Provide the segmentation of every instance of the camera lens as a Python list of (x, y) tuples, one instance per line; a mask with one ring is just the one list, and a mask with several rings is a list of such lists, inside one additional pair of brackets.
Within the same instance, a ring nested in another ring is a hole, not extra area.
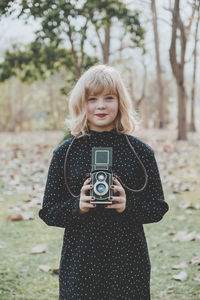
[(99, 172), (97, 175), (97, 180), (100, 181), (105, 181), (106, 177), (106, 174), (102, 172)]
[(103, 184), (101, 183), (96, 186), (96, 190), (101, 194), (105, 193), (106, 189), (106, 186)]

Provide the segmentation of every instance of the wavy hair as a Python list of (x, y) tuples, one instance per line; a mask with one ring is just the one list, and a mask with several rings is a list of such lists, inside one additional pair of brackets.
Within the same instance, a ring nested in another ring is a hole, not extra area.
[(104, 90), (108, 91), (108, 93), (117, 95), (119, 103), (119, 107), (117, 116), (115, 120), (115, 128), (118, 133), (123, 133), (133, 135), (134, 131), (138, 126), (140, 122), (138, 116), (133, 107), (132, 101), (127, 89), (124, 84), (119, 72), (114, 68), (110, 66), (101, 64), (90, 67), (80, 78), (72, 90), (68, 102), (69, 118), (67, 118), (65, 122), (72, 135), (79, 137), (86, 135), (89, 135), (88, 131), (89, 129), (87, 120), (86, 109), (86, 100), (88, 96), (91, 92), (97, 95)]

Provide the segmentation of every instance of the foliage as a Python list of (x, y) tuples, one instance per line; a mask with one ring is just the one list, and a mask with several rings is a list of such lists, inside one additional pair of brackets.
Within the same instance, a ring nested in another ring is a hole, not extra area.
[(61, 67), (72, 68), (73, 64), (71, 57), (70, 52), (63, 48), (59, 48), (53, 43), (46, 45), (37, 40), (26, 46), (24, 50), (20, 50), (19, 46), (15, 45), (13, 51), (6, 51), (5, 55), (5, 59), (0, 65), (1, 70), (0, 77), (0, 81), (4, 81), (12, 76), (18, 76), (24, 82), (30, 82), (34, 81), (38, 79), (46, 79), (48, 75), (52, 74), (58, 71)]
[[(78, 78), (84, 70), (98, 61), (95, 50), (97, 46), (95, 43), (95, 38), (89, 39), (88, 31), (93, 25), (97, 28), (111, 26), (115, 21), (120, 21), (122, 26), (130, 36), (130, 46), (135, 47), (142, 47), (142, 41), (144, 37), (144, 31), (139, 22), (139, 13), (128, 9), (121, 0), (97, 1), (87, 0), (81, 6), (80, 1), (49, 0), (51, 1), (34, 0), (6, 1), (0, 0), (0, 15), (8, 15), (17, 14), (18, 19), (24, 17), (27, 23), (31, 17), (41, 22), (41, 28), (35, 32), (36, 36), (36, 40), (21, 51), (19, 47), (15, 47), (13, 51), (7, 51), (5, 55), (5, 60), (0, 66), (0, 80), (3, 81), (14, 75), (19, 75), (22, 80), (27, 81), (31, 81), (40, 78), (45, 78), (47, 70), (51, 72), (57, 71), (61, 66), (66, 68), (67, 71), (71, 73), (73, 78)], [(86, 42), (90, 45), (93, 50), (94, 56), (86, 54)], [(14, 11), (17, 5), (19, 12)]]

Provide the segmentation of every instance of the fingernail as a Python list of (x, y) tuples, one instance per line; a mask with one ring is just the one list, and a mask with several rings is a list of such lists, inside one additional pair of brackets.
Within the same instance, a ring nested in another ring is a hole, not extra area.
[(110, 197), (110, 199), (113, 199), (113, 197)]
[(94, 199), (96, 198), (92, 196), (91, 199), (95, 200)]
[(91, 189), (93, 186), (94, 185), (90, 185)]
[(93, 204), (94, 208), (96, 205), (97, 204)]
[(111, 188), (114, 188), (114, 185), (111, 185)]

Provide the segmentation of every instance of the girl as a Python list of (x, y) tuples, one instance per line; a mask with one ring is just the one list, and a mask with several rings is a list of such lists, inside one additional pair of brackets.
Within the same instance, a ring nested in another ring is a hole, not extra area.
[[(158, 168), (152, 148), (141, 140), (133, 136), (136, 123), (131, 100), (120, 75), (114, 68), (106, 65), (98, 65), (92, 67), (81, 76), (71, 93), (69, 101), (69, 107), (70, 119), (66, 122), (73, 136), (66, 140), (54, 150), (48, 173), (42, 208), (39, 212), (39, 216), (47, 225), (65, 228), (61, 256), (59, 274), (59, 300), (66, 300), (104, 300), (128, 299), (135, 300), (145, 300), (150, 299), (150, 263), (147, 245), (143, 228), (143, 224), (160, 221), (168, 209), (168, 205), (164, 200), (163, 191)], [(113, 193), (111, 205), (93, 204), (94, 199), (90, 195), (90, 190), (94, 188), (90, 183), (91, 161), (92, 147), (112, 147), (113, 153), (113, 162), (112, 167), (114, 175), (112, 189)]]

